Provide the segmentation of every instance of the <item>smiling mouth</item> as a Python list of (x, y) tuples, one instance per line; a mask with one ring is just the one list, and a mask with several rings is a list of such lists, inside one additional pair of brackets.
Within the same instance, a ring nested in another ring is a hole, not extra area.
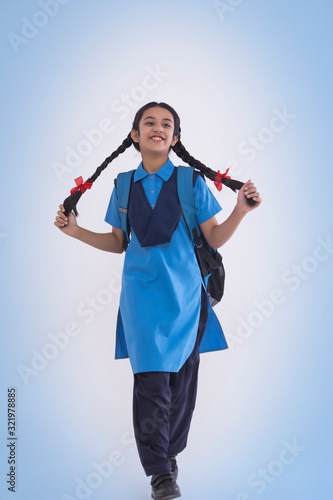
[(150, 138), (150, 139), (157, 143), (158, 142), (162, 142), (164, 139), (162, 137), (158, 136), (153, 136), (151, 137)]

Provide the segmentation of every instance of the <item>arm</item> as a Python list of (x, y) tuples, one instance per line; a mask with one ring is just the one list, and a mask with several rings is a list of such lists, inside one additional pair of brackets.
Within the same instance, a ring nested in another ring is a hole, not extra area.
[(71, 212), (67, 218), (64, 213), (64, 209), (63, 205), (60, 205), (54, 225), (59, 228), (62, 232), (98, 249), (115, 253), (123, 253), (122, 241), (123, 242), (122, 230), (117, 228), (112, 227), (112, 233), (96, 233), (81, 227), (77, 224), (75, 215)]
[(77, 226), (77, 229), (72, 236), (77, 239), (95, 248), (105, 251), (116, 253), (123, 253), (122, 241), (123, 243), (122, 230), (120, 229), (112, 227), (112, 233), (99, 233), (93, 232), (79, 226)]
[[(223, 223), (219, 224), (218, 223), (215, 217), (213, 217), (205, 222), (201, 223), (200, 227), (205, 238), (211, 247), (217, 249), (226, 243), (234, 233), (242, 220), (246, 214), (259, 206), (262, 201), (253, 183), (249, 180), (243, 185), (238, 194), (236, 206), (231, 214)], [(253, 198), (257, 205), (251, 206), (247, 203), (247, 198)]]

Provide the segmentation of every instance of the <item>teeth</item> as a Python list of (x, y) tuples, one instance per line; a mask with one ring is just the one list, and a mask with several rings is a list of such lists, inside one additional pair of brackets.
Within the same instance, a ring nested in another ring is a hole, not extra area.
[(163, 139), (159, 137), (152, 137), (151, 139), (155, 141), (161, 142)]

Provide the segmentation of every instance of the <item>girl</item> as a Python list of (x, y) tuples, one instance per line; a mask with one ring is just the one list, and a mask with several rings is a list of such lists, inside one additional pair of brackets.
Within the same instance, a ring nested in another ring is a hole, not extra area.
[(164, 103), (150, 102), (137, 111), (131, 131), (121, 145), (108, 157), (85, 183), (76, 179), (77, 186), (71, 190), (71, 194), (59, 208), (54, 224), (64, 233), (101, 250), (122, 254), (125, 247), (117, 195), (117, 184), (113, 190), (105, 219), (113, 227), (109, 233), (95, 233), (78, 226), (76, 205), (79, 199), (111, 161), (132, 145), (141, 153), (142, 159), (132, 178), (128, 210), (128, 218), (132, 236), (125, 255), (116, 338), (116, 359), (129, 357), (134, 376), (133, 405), (134, 432), (141, 462), (147, 476), (151, 476), (152, 497), (156, 500), (174, 499), (181, 496), (177, 482), (178, 470), (176, 456), (185, 448), (196, 398), (199, 352), (226, 349), (227, 345), (221, 326), (209, 302), (191, 240), (181, 210), (177, 194), (177, 169), (168, 157), (171, 149), (185, 162), (215, 182), (218, 189), (224, 184), (239, 191), (235, 208), (229, 217), (220, 225), (215, 218), (221, 207), (200, 175), (195, 177), (194, 192), (196, 217), (203, 236), (212, 248), (217, 249), (228, 241), (245, 215), (260, 205), (261, 199), (251, 179), (243, 184), (211, 170), (188, 153), (180, 140), (181, 132), (179, 116), (172, 107)]

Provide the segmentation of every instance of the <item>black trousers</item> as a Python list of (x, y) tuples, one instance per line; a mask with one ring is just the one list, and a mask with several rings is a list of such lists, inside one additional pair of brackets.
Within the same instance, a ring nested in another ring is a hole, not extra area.
[(208, 310), (205, 293), (202, 288), (200, 317), (196, 342), (193, 351), (179, 372), (142, 372), (134, 375), (133, 403), (133, 415), (134, 431), (138, 450), (141, 462), (147, 476), (171, 469), (171, 465), (168, 456), (176, 455), (186, 448), (188, 434), (196, 399), (199, 362), (199, 346), (204, 333), (208, 317)]

